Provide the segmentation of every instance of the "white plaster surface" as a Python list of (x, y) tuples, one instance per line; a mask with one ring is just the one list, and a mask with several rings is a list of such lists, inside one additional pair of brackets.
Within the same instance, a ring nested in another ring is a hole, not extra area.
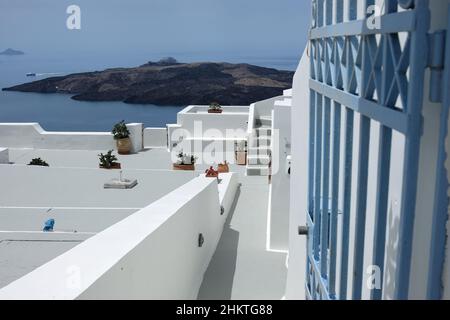
[(278, 252), (271, 252), (266, 250), (267, 232), (268, 195), (269, 189), (267, 177), (248, 177), (240, 176), (241, 186), (227, 221), (216, 251), (206, 273), (198, 296), (200, 300), (210, 299), (214, 300), (229, 299), (235, 300), (244, 299), (252, 300), (257, 299), (282, 299), (285, 291), (287, 269), (286, 268), (286, 253)]
[[(208, 179), (201, 177), (189, 182), (138, 212), (92, 237), (17, 281), (0, 290), (0, 299), (73, 299), (77, 298), (86, 299), (98, 298), (109, 299), (118, 298), (131, 299), (136, 298), (141, 299), (146, 298), (191, 299), (196, 297), (205, 271), (217, 244), (215, 231), (227, 217), (220, 215), (219, 191), (216, 179)], [(198, 248), (197, 238), (200, 231), (204, 234), (205, 242), (202, 248)], [(69, 273), (75, 266), (78, 277), (74, 286)]]
[(168, 132), (167, 128), (145, 128), (143, 134), (143, 142), (144, 148), (168, 148), (168, 142), (167, 136), (168, 138)]
[[(286, 157), (291, 154), (291, 105), (282, 103), (282, 101), (277, 101), (274, 106), (272, 127), (272, 146), (278, 148), (278, 152), (274, 154), (278, 155), (277, 165), (278, 170), (273, 170), (273, 172), (270, 188), (271, 188), (270, 197), (270, 241), (268, 245), (271, 249), (288, 251), (289, 238), (289, 219), (290, 197), (290, 176), (287, 172), (286, 167)], [(272, 165), (274, 166), (274, 159)]]
[(0, 147), (0, 164), (5, 164), (9, 163), (9, 152), (8, 148), (4, 148)]

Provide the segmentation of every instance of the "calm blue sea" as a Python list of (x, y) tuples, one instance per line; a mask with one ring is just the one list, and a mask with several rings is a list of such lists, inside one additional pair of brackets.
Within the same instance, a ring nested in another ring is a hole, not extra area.
[[(176, 123), (176, 115), (184, 106), (131, 105), (118, 102), (83, 102), (72, 100), (69, 95), (8, 92), (0, 91), (0, 122), (39, 122), (44, 129), (50, 131), (109, 131), (113, 124), (121, 120), (128, 122), (142, 122), (146, 126), (163, 127), (168, 123)], [(118, 56), (103, 57), (84, 55), (77, 55), (72, 57), (58, 56), (50, 58), (46, 56), (36, 56), (29, 52), (22, 56), (0, 56), (0, 88), (57, 75), (61, 75), (78, 72), (101, 70), (112, 67), (128, 67), (141, 65), (151, 60), (155, 61), (162, 57), (141, 54), (131, 58)], [(295, 70), (298, 63), (298, 57), (248, 57), (190, 54), (171, 54), (181, 62), (206, 61), (222, 61), (235, 63), (242, 62), (285, 70)], [(39, 76), (33, 78), (25, 76), (31, 71)]]

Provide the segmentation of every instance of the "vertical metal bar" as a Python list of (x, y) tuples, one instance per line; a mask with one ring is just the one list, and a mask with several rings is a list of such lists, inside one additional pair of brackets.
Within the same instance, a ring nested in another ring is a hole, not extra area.
[(416, 205), (420, 150), (420, 142), (422, 133), (422, 108), (424, 85), (424, 75), (427, 64), (427, 52), (426, 48), (427, 38), (427, 34), (430, 23), (430, 15), (427, 0), (415, 1), (416, 23), (416, 30), (411, 33), (410, 68), (410, 79), (408, 89), (408, 105), (407, 112), (410, 120), (408, 133), (405, 140), (403, 183), (399, 231), (398, 258), (395, 279), (396, 284), (394, 298), (398, 300), (408, 299), (411, 264), (413, 234)]
[(335, 102), (334, 105), (333, 139), (333, 150), (332, 173), (332, 185), (331, 208), (330, 235), (330, 245), (329, 280), (329, 290), (330, 296), (333, 300), (336, 295), (336, 266), (337, 244), (338, 209), (339, 199), (339, 190), (340, 168), (340, 152), (341, 144), (340, 146), (341, 132), (341, 105)]
[(318, 23), (318, 27), (323, 27), (324, 25), (324, 1), (326, 0), (317, 0), (317, 13), (318, 17), (317, 21)]
[(314, 161), (315, 139), (315, 124), (316, 102), (316, 95), (314, 91), (310, 89), (310, 104), (309, 127), (309, 148), (308, 171), (308, 213), (313, 219), (312, 215), (314, 211)]
[(336, 19), (336, 23), (342, 23), (344, 19), (344, 7), (343, 0), (335, 0), (336, 4), (335, 9), (336, 7), (336, 11), (335, 15)]
[(385, 0), (385, 14), (394, 13), (398, 11), (398, 0)]
[[(312, 289), (311, 287), (312, 296), (313, 300), (316, 300), (317, 299), (316, 284), (316, 278), (315, 273), (316, 272), (312, 271)], [(311, 263), (314, 263), (312, 260)]]
[(333, 0), (326, 0), (326, 9), (325, 7), (326, 13), (325, 12), (326, 19), (326, 25), (331, 25), (333, 22)]
[[(378, 171), (375, 218), (373, 256), (373, 265), (378, 267), (381, 273), (379, 276), (383, 280), (385, 255), (385, 245), (387, 222), (388, 201), (389, 189), (392, 135), (392, 130), (386, 126), (380, 125), (380, 136), (378, 160)], [(382, 280), (381, 283), (381, 287), (373, 289), (371, 293), (371, 299), (376, 300), (380, 300), (382, 297)]]
[(356, 20), (357, 18), (357, 12), (358, 0), (349, 0), (349, 6), (348, 17), (350, 21)]
[(347, 287), (348, 265), (349, 243), (350, 221), (352, 178), (353, 147), (354, 115), (354, 111), (349, 108), (346, 108), (346, 133), (345, 144), (346, 146), (345, 151), (344, 184), (343, 210), (342, 233), (342, 252), (340, 272), (340, 286), (339, 299), (346, 299), (347, 295)]
[(358, 175), (356, 201), (355, 244), (353, 266), (353, 293), (352, 297), (355, 301), (361, 299), (362, 289), (363, 271), (365, 236), (366, 210), (367, 200), (368, 169), (370, 136), (370, 118), (361, 115), (360, 121), (359, 146)]
[[(361, 115), (360, 120), (359, 149), (357, 193), (356, 197), (355, 238), (354, 245), (353, 274), (353, 290), (352, 297), (355, 301), (361, 299), (362, 295), (363, 270), (364, 262), (365, 231), (366, 225), (367, 198), (368, 178), (369, 155), (370, 137), (371, 121), (368, 117)], [(361, 37), (362, 53), (362, 58), (360, 92), (361, 98), (372, 98), (364, 96), (368, 85), (372, 66), (370, 62), (369, 52), (370, 48), (366, 40), (365, 36)], [(371, 4), (374, 0), (365, 0), (364, 5), (364, 11)]]
[(329, 173), (330, 165), (330, 132), (331, 134), (330, 125), (331, 101), (329, 97), (324, 97), (324, 112), (323, 135), (323, 153), (322, 186), (322, 195), (321, 228), (320, 251), (320, 270), (322, 278), (327, 279), (328, 277), (328, 259), (329, 213), (329, 183), (330, 171)]
[(316, 121), (315, 154), (315, 176), (314, 180), (315, 185), (314, 198), (314, 220), (313, 243), (313, 247), (314, 259), (319, 260), (320, 229), (320, 221), (321, 209), (320, 204), (321, 184), (322, 142), (322, 107), (322, 95), (316, 93)]
[(316, 41), (312, 40), (311, 40), (308, 45), (309, 45), (310, 53), (310, 78), (315, 80), (317, 79), (315, 67), (315, 63), (316, 55), (315, 57), (316, 47)]
[(447, 193), (449, 184), (447, 177), (447, 172), (445, 166), (446, 157), (450, 156), (446, 154), (445, 143), (448, 133), (448, 122), (450, 102), (450, 15), (450, 5), (448, 11), (448, 21), (446, 39), (446, 48), (445, 69), (443, 79), (443, 88), (444, 96), (441, 114), (439, 145), (439, 150), (436, 174), (436, 191), (434, 203), (431, 238), (430, 255), (427, 286), (427, 299), (436, 300), (442, 298), (442, 285), (441, 285), (444, 261), (445, 253), (446, 227), (446, 223), (448, 219), (448, 208), (449, 202)]
[[(382, 299), (383, 287), (383, 282), (385, 255), (385, 247), (387, 223), (388, 201), (390, 177), (391, 145), (392, 147), (392, 130), (382, 125), (380, 127), (380, 135), (378, 159), (377, 184), (374, 235), (373, 258), (373, 265), (378, 267), (380, 271), (381, 287), (373, 289), (371, 293), (371, 299), (376, 300)], [(383, 61), (383, 68), (381, 92), (381, 97), (379, 97), (380, 104), (387, 105), (388, 101), (389, 88), (391, 83), (394, 78), (394, 66), (391, 62), (388, 40), (388, 35), (383, 35), (381, 40), (384, 44), (382, 49)], [(397, 11), (397, 1), (391, 0), (387, 0), (386, 3), (385, 13), (388, 14)]]
[[(351, 200), (353, 155), (354, 111), (349, 108), (346, 108), (346, 125), (345, 142), (344, 177), (344, 187), (342, 221), (342, 235), (341, 244), (342, 248), (340, 272), (340, 282), (339, 299), (347, 299), (348, 273), (349, 238), (350, 226), (350, 220)], [(350, 80), (352, 69), (350, 55), (352, 50), (351, 37), (347, 37), (345, 40), (347, 43), (345, 47), (346, 53), (346, 72), (345, 91), (351, 91)], [(348, 4), (347, 19), (350, 21), (357, 19), (357, 0), (350, 0), (346, 3)]]

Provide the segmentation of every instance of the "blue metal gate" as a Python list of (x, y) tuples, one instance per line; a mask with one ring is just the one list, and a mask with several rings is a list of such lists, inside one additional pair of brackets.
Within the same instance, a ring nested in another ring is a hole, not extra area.
[[(421, 133), (421, 116), (424, 86), (424, 77), (427, 66), (427, 46), (430, 15), (427, 0), (404, 1), (400, 0), (384, 0), (381, 17), (374, 20), (370, 13), (359, 19), (357, 12), (371, 12), (374, 0), (348, 0), (345, 9), (343, 0), (315, 0), (313, 4), (313, 20), (309, 38), (310, 72), (310, 138), (309, 170), (308, 247), (306, 289), (308, 299), (361, 299), (363, 287), (363, 270), (366, 222), (370, 133), (372, 121), (380, 122), (375, 219), (373, 246), (373, 264), (384, 271), (385, 249), (392, 139), (393, 130), (405, 136), (402, 191), (400, 211), (398, 255), (395, 278), (395, 299), (404, 299), (408, 298), (415, 207), (416, 201)], [(349, 247), (350, 207), (353, 196), (356, 200), (355, 231), (352, 272), (349, 272)], [(359, 160), (353, 164), (353, 136), (359, 134)], [(356, 194), (352, 194), (352, 172), (354, 165), (357, 170)], [(372, 290), (371, 299), (382, 299), (382, 289)], [(360, 120), (359, 133), (354, 132), (354, 119), (358, 116)], [(351, 289), (347, 288), (349, 274), (353, 285)], [(341, 116), (345, 117), (345, 127), (341, 128)], [(344, 133), (345, 140), (341, 142), (341, 129)], [(341, 231), (342, 238), (338, 239), (338, 227)], [(339, 288), (336, 280), (339, 268)], [(340, 196), (343, 206), (338, 208)], [(337, 247), (338, 240), (341, 246), (338, 254)], [(345, 151), (341, 158), (341, 146)]]

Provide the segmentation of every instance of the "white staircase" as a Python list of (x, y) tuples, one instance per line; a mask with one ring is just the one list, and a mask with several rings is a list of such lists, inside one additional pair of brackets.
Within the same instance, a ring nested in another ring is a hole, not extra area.
[(249, 139), (246, 171), (248, 176), (270, 176), (271, 153), (272, 133), (271, 125), (272, 121), (271, 117), (263, 116), (255, 120), (256, 125), (252, 135)]

